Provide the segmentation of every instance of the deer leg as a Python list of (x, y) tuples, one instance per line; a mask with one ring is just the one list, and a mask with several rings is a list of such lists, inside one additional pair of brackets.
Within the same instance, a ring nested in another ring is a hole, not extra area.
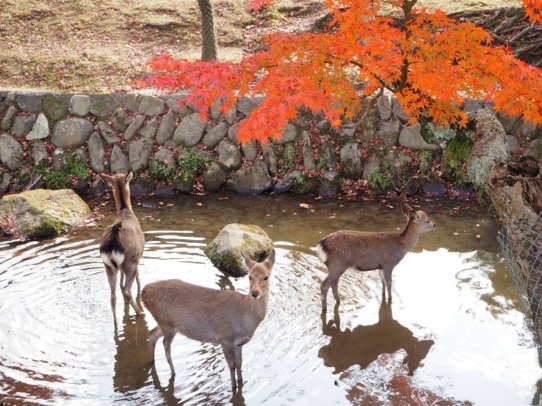
[(163, 344), (164, 346), (166, 358), (168, 363), (170, 367), (172, 377), (175, 376), (175, 372), (171, 356), (171, 344), (175, 335), (175, 331), (171, 331), (164, 334)]
[(114, 316), (115, 316), (116, 297), (116, 287), (117, 271), (115, 268), (108, 265), (105, 265), (106, 271), (107, 276), (110, 287), (111, 293), (110, 298), (112, 311)]
[(236, 370), (237, 376), (237, 381), (240, 387), (241, 386), (243, 385), (242, 370), (242, 346), (240, 345), (234, 347), (235, 363)]
[(135, 311), (137, 315), (141, 315), (143, 313), (142, 311), (134, 300), (131, 294), (131, 287), (135, 278), (137, 277), (137, 266), (133, 266), (125, 269), (126, 279), (126, 283), (124, 287), (123, 292), (125, 299), (131, 304)]
[(233, 348), (228, 345), (222, 342), (221, 346), (230, 371), (230, 375), (232, 391), (235, 392), (237, 388), (236, 382), (235, 379), (235, 352), (234, 348)]
[(327, 311), (327, 294), (331, 286), (336, 303), (340, 303), (340, 298), (338, 290), (338, 283), (340, 278), (346, 269), (341, 269), (337, 267), (331, 266), (328, 263), (328, 276), (324, 280), (321, 285), (322, 311), (325, 312)]
[(141, 285), (138, 271), (136, 274), (136, 277), (137, 287), (138, 291), (137, 296), (140, 296), (141, 292)]
[(339, 279), (338, 279), (331, 284), (332, 291), (337, 304), (340, 303), (340, 297), (338, 291)]
[(322, 311), (324, 314), (327, 310), (327, 295), (330, 285), (331, 287), (332, 281), (329, 275), (328, 275), (321, 284), (321, 295), (322, 307)]
[(149, 332), (149, 337), (148, 348), (150, 356), (150, 362), (154, 362), (154, 358), (155, 350), (156, 343), (159, 338), (163, 337), (163, 333), (159, 326), (157, 326)]
[(388, 303), (389, 304), (391, 304), (392, 300), (392, 274), (393, 268), (391, 269), (387, 269), (379, 270), (379, 274), (382, 282), (382, 296), (384, 301), (386, 297), (386, 291), (387, 289)]

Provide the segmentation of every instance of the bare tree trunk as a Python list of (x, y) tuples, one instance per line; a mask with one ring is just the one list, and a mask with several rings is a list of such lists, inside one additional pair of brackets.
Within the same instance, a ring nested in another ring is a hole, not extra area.
[(216, 30), (214, 22), (214, 9), (211, 0), (198, 0), (198, 4), (201, 12), (202, 18), (202, 61), (206, 61), (217, 60), (217, 51), (218, 47), (216, 35)]

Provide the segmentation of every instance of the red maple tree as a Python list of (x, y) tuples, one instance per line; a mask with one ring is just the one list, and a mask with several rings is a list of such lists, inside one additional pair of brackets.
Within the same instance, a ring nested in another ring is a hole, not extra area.
[[(416, 122), (423, 114), (439, 125), (466, 125), (467, 119), (461, 108), (465, 100), (471, 98), (493, 102), (495, 110), (513, 116), (522, 116), (524, 120), (536, 124), (542, 124), (542, 71), (516, 59), (507, 48), (493, 46), (489, 33), (471, 23), (457, 22), (438, 10), (433, 12), (415, 7), (418, 0), (327, 0), (326, 5), (332, 19), (327, 32), (295, 34), (277, 32), (266, 37), (264, 50), (245, 57), (238, 63), (176, 60), (165, 54), (153, 59), (148, 63), (154, 74), (146, 78), (145, 84), (160, 90), (189, 91), (189, 96), (183, 100), (205, 114), (217, 102), (225, 113), (233, 108), (239, 97), (266, 96), (239, 128), (238, 137), (241, 142), (256, 140), (265, 143), (269, 138), (278, 139), (288, 121), (295, 120), (301, 108), (323, 116), (336, 128), (346, 119), (350, 120), (361, 113), (363, 97), (375, 98), (384, 90), (393, 92), (411, 122)], [(522, 0), (529, 16), (535, 21), (542, 21), (542, 0)], [(256, 11), (273, 0), (252, 0), (248, 7)]]

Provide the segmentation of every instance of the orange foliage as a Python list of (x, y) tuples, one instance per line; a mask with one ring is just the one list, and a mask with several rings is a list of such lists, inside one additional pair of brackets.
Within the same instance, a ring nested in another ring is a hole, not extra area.
[[(270, 138), (280, 138), (286, 123), (296, 118), (300, 107), (323, 116), (336, 128), (345, 119), (353, 119), (362, 110), (361, 96), (370, 97), (383, 88), (394, 93), (412, 123), (424, 115), (429, 116), (436, 124), (466, 126), (467, 119), (461, 108), (465, 98), (483, 99), (494, 102), (495, 109), (513, 116), (520, 115), (533, 124), (542, 124), (542, 71), (516, 60), (507, 48), (491, 46), (491, 37), (483, 30), (470, 23), (458, 23), (439, 11), (433, 12), (415, 8), (416, 0), (327, 0), (326, 4), (333, 19), (327, 32), (318, 34), (299, 34), (274, 33), (265, 39), (265, 50), (246, 57), (238, 63), (176, 61), (166, 55), (153, 59), (148, 65), (157, 74), (146, 79), (146, 84), (162, 90), (188, 90), (191, 94), (185, 101), (205, 113), (218, 101), (226, 112), (233, 107), (238, 97), (264, 95), (263, 101), (238, 129), (239, 141), (257, 140), (264, 143)], [(399, 23), (380, 14), (379, 6), (384, 3), (393, 7), (401, 16)], [(528, 10), (541, 10), (542, 0), (523, 0)], [(272, 0), (251, 0), (250, 7), (257, 10)]]
[(542, 23), (542, 0), (522, 0), (522, 2), (526, 10), (526, 14), (531, 20), (535, 22)]

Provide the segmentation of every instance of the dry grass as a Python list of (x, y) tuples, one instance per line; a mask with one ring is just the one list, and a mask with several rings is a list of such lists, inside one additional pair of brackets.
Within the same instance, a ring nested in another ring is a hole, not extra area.
[[(35, 88), (66, 92), (103, 92), (132, 90), (133, 80), (141, 77), (145, 71), (145, 63), (156, 54), (167, 52), (178, 58), (196, 59), (201, 56), (200, 18), (197, 2), (193, 0), (117, 0), (99, 1), (77, 0), (2, 0), (0, 11), (0, 47), (2, 54), (0, 61), (0, 88)], [(219, 57), (223, 60), (237, 60), (255, 48), (263, 34), (275, 28), (294, 30), (305, 29), (323, 13), (323, 0), (277, 0), (271, 10), (256, 17), (246, 12), (247, 0), (216, 0), (215, 5), (219, 44)], [(494, 0), (473, 2), (434, 0), (425, 0), (419, 2), (429, 7), (442, 6), (448, 11), (457, 11), (457, 7), (492, 7), (519, 4), (513, 0), (498, 1)]]
[[(105, 92), (115, 90), (130, 90), (132, 80), (141, 76), (145, 68), (145, 64), (153, 55), (163, 52), (168, 52), (178, 57), (197, 58), (201, 54), (200, 19), (197, 2), (190, 0), (119, 0), (99, 1), (73, 0), (52, 0), (45, 2), (38, 0), (3, 0), (4, 4), (0, 12), (0, 47), (3, 51), (0, 60), (0, 87), (44, 88), (59, 91)], [(240, 0), (230, 0), (216, 3), (219, 37), (229, 42), (220, 44), (221, 54), (231, 60), (241, 57), (242, 29), (252, 18), (245, 12)]]

